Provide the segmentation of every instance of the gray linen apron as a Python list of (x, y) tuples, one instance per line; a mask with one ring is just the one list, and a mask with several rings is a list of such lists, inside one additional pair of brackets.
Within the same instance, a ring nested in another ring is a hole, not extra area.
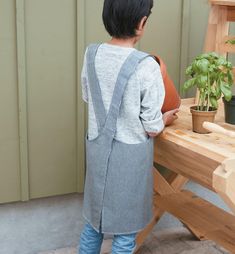
[(86, 158), (87, 166), (84, 199), (83, 214), (85, 218), (94, 228), (98, 232), (113, 234), (125, 234), (137, 232), (144, 228), (150, 221), (152, 217), (152, 201), (153, 187), (152, 178), (153, 156), (153, 139), (149, 137), (145, 142), (137, 144), (128, 144), (115, 140), (116, 124), (124, 92), (129, 79), (134, 72), (140, 61), (147, 57), (147, 54), (139, 51), (135, 51), (129, 55), (120, 70), (115, 86), (111, 102), (108, 113), (107, 114), (102, 99), (101, 91), (95, 69), (95, 57), (99, 45), (92, 45), (88, 47), (87, 56), (87, 60), (88, 76), (92, 101), (95, 113), (99, 134), (97, 138), (90, 140), (86, 136)]

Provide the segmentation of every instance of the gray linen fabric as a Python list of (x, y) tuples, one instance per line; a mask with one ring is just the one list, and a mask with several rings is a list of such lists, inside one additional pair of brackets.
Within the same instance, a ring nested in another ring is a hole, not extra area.
[(98, 231), (110, 234), (125, 234), (137, 232), (144, 228), (150, 221), (152, 217), (152, 205), (153, 183), (152, 177), (153, 155), (153, 139), (148, 137), (146, 141), (138, 144), (126, 144), (115, 139), (117, 120), (119, 115), (123, 97), (128, 81), (141, 61), (149, 55), (139, 51), (133, 51), (125, 61), (119, 73), (108, 112), (106, 112), (101, 95), (101, 92), (94, 64), (98, 45), (91, 45), (88, 50), (88, 75), (92, 100), (95, 110), (95, 116), (97, 120), (98, 132), (98, 136), (94, 139), (90, 140), (86, 137), (86, 148), (87, 168), (85, 185), (83, 214), (87, 221)]
[[(147, 136), (146, 131), (151, 132), (161, 132), (164, 126), (163, 125), (161, 110), (165, 94), (164, 87), (160, 70), (158, 63), (153, 58), (148, 57), (139, 64), (133, 74), (130, 78), (124, 94), (119, 116), (117, 122), (117, 131), (114, 139), (131, 144), (140, 143), (147, 140)], [(95, 61), (96, 71), (99, 82), (103, 100), (106, 111), (108, 111), (118, 74), (124, 62), (131, 53), (138, 50), (130, 48), (121, 47), (104, 43), (98, 49)], [(82, 75), (82, 79), (83, 99), (87, 102), (89, 101), (88, 109), (89, 113), (88, 124), (88, 135), (89, 139), (95, 139), (98, 135), (98, 131), (96, 119), (89, 88), (89, 83), (87, 71), (87, 54), (85, 54)]]

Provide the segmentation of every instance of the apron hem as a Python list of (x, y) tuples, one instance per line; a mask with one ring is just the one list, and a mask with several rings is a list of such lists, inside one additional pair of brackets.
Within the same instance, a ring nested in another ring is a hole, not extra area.
[(141, 229), (135, 229), (137, 230), (130, 231), (119, 233), (110, 232), (101, 230), (101, 233), (99, 229), (98, 231), (97, 228), (93, 226), (93, 225), (87, 217), (83, 214), (82, 214), (87, 223), (89, 223), (97, 233), (99, 233), (111, 235), (124, 235), (137, 233), (141, 231), (151, 222), (152, 218), (149, 221), (145, 226), (140, 228)]
[[(97, 233), (100, 233), (100, 230), (99, 230), (95, 227), (93, 225), (90, 221), (91, 220), (87, 219), (87, 217), (83, 214), (82, 214), (87, 223), (89, 223)], [(101, 233), (102, 233), (102, 232), (101, 231)]]

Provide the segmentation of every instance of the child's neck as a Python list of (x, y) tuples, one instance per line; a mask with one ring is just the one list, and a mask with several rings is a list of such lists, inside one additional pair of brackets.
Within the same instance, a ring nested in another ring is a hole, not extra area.
[(116, 38), (113, 37), (108, 43), (110, 44), (119, 46), (124, 47), (128, 47), (133, 48), (138, 40), (136, 37), (126, 39)]

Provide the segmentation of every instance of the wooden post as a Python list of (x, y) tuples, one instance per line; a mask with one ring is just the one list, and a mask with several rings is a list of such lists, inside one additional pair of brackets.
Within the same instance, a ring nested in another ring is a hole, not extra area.
[[(181, 189), (188, 181), (188, 179), (181, 175), (179, 175), (175, 173), (171, 173), (166, 179), (160, 174), (158, 170), (154, 168), (153, 172), (154, 178), (154, 194), (153, 198), (155, 201), (156, 194), (165, 195), (173, 193), (175, 193)], [(138, 234), (136, 239), (137, 245), (136, 251), (139, 251), (138, 250), (142, 244), (154, 227), (164, 213), (165, 211), (157, 206), (157, 203), (156, 206), (154, 201), (154, 209), (153, 213), (154, 215), (152, 220), (148, 226), (142, 231)], [(185, 225), (189, 230), (196, 238), (200, 240), (204, 240), (206, 239), (202, 233), (197, 229), (192, 227), (191, 226), (184, 223)]]
[(235, 157), (233, 158), (225, 159), (219, 167), (214, 171), (213, 176), (213, 186), (216, 191), (223, 199), (232, 210), (235, 214)]

